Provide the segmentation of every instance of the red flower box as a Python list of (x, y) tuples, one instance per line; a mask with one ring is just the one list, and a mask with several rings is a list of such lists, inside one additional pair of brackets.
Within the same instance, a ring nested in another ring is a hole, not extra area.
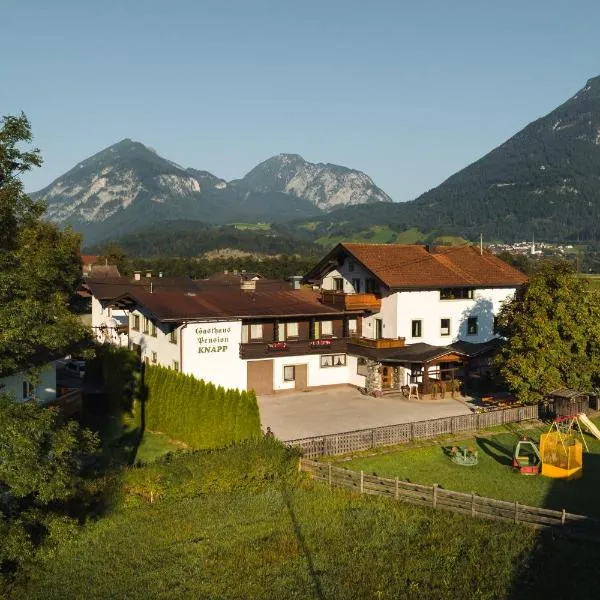
[(275, 343), (268, 344), (267, 348), (270, 350), (287, 350), (288, 346), (286, 342), (273, 342)]
[(332, 342), (330, 339), (317, 339), (319, 340), (314, 340), (310, 342), (310, 346), (316, 347), (321, 346), (330, 346)]

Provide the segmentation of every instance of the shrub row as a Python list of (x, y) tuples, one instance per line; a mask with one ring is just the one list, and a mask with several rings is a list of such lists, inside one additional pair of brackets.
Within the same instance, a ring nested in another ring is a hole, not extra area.
[(144, 365), (140, 375), (141, 379), (138, 392), (137, 409), (146, 429), (163, 432), (195, 449), (221, 448), (240, 441), (260, 437), (260, 419), (256, 397), (253, 391), (248, 392), (222, 388), (161, 366)]

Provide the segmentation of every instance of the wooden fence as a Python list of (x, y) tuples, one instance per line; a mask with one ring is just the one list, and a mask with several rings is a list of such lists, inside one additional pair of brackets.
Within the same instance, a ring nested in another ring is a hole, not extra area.
[(442, 418), (410, 423), (406, 423), (340, 433), (286, 441), (287, 445), (301, 448), (304, 457), (309, 458), (339, 455), (380, 447), (434, 438), (439, 436), (479, 430), (488, 427), (529, 420), (538, 418), (538, 405), (525, 406)]
[(543, 528), (559, 528), (566, 533), (590, 540), (600, 541), (600, 520), (589, 517), (566, 512), (541, 508), (483, 497), (478, 495), (447, 490), (435, 485), (431, 486), (416, 484), (389, 478), (385, 478), (334, 466), (330, 463), (324, 463), (304, 458), (300, 460), (300, 470), (309, 474), (314, 479), (325, 482), (331, 486), (344, 488), (363, 494), (383, 496), (394, 500), (407, 502), (411, 504), (463, 514), (476, 518), (483, 518), (523, 524)]

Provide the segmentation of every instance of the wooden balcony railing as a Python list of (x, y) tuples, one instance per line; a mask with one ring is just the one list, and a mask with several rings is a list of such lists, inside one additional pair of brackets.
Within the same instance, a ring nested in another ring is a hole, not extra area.
[(370, 348), (381, 349), (401, 348), (405, 346), (405, 338), (388, 338), (372, 339), (361, 337), (352, 337), (347, 341), (351, 344)]
[(321, 301), (325, 304), (343, 310), (366, 310), (378, 313), (381, 308), (381, 298), (373, 293), (367, 293), (347, 294), (342, 292), (326, 290), (321, 290)]
[(240, 359), (246, 359), (271, 358), (279, 356), (293, 356), (313, 354), (345, 353), (347, 349), (347, 338), (324, 338), (316, 340), (294, 340), (275, 342), (253, 342), (240, 344)]

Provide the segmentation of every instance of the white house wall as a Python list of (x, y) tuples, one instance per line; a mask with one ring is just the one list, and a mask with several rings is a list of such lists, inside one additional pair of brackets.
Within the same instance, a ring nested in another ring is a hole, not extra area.
[[(104, 307), (100, 301), (92, 295), (92, 312), (91, 325), (95, 336), (98, 341), (102, 343), (107, 342), (117, 346), (126, 345), (127, 341), (127, 336), (123, 334), (117, 334), (114, 328), (117, 323), (122, 324), (126, 324), (129, 317), (128, 311), (108, 307)], [(100, 328), (100, 326), (109, 326), (105, 335)]]
[[(56, 389), (56, 368), (55, 363), (50, 363), (41, 369), (39, 382), (35, 389), (35, 398), (42, 403), (49, 402), (56, 399), (57, 392)], [(0, 392), (8, 394), (18, 401), (23, 401), (23, 382), (28, 380), (26, 374), (20, 372), (0, 379)]]
[[(334, 279), (340, 277), (344, 280), (343, 289), (343, 293), (355, 293), (356, 291), (352, 284), (352, 279), (360, 279), (360, 292), (363, 293), (365, 292), (366, 279), (373, 278), (372, 274), (350, 258), (346, 258), (343, 263), (339, 268), (328, 273), (322, 280), (322, 289), (327, 290), (335, 290), (335, 284)], [(350, 271), (350, 263), (354, 263), (354, 270)]]
[(240, 350), (239, 345), (242, 338), (242, 325), (239, 321), (227, 321), (188, 323), (182, 330), (181, 338), (183, 356), (182, 369), (184, 373), (190, 374), (197, 378), (228, 388), (247, 389), (247, 361), (241, 360), (239, 354)]
[[(396, 326), (397, 336), (405, 338), (407, 344), (423, 342), (433, 345), (446, 345), (460, 339), (475, 343), (487, 341), (493, 337), (494, 315), (497, 315), (503, 302), (514, 296), (515, 288), (496, 288), (492, 289), (475, 289), (474, 299), (440, 300), (440, 290), (429, 291), (399, 292), (393, 295), (397, 303), (397, 315)], [(467, 319), (471, 316), (478, 317), (478, 335), (467, 335)], [(412, 337), (412, 320), (422, 320), (422, 337)], [(441, 318), (450, 318), (450, 335), (442, 336), (440, 330)], [(390, 337), (384, 332), (385, 337)]]
[[(156, 323), (157, 333), (156, 338), (149, 333), (143, 333), (143, 322), (144, 316), (151, 317), (140, 310), (136, 310), (132, 312), (129, 323), (129, 339), (131, 343), (140, 346), (142, 360), (148, 360), (152, 365), (152, 353), (155, 352), (157, 356), (157, 364), (163, 366), (172, 368), (175, 361), (181, 364), (180, 339), (180, 333), (181, 327), (178, 328), (177, 344), (170, 341), (171, 324)], [(140, 326), (140, 331), (136, 331), (132, 328), (134, 315), (139, 316)]]

